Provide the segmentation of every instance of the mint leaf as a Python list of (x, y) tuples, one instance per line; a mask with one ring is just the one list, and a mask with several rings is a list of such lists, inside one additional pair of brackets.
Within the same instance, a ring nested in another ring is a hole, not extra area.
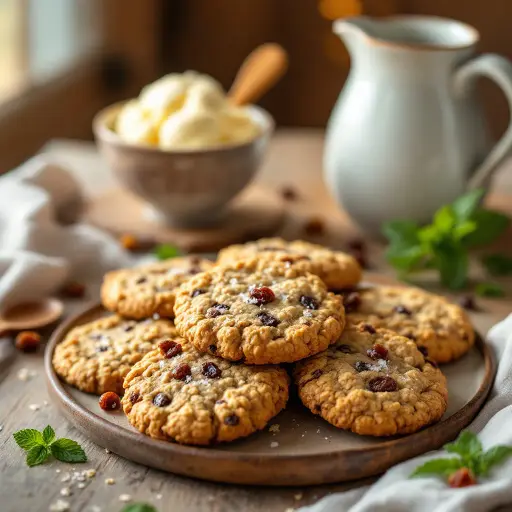
[(41, 464), (43, 462), (47, 459), (49, 455), (49, 451), (47, 447), (43, 445), (36, 445), (29, 450), (27, 454), (26, 461), (27, 465), (31, 467), (37, 465)]
[(161, 244), (156, 247), (154, 251), (156, 257), (160, 260), (164, 260), (174, 258), (180, 256), (181, 252), (176, 246), (169, 244)]
[(512, 447), (499, 445), (493, 447), (484, 453), (482, 455), (479, 462), (478, 467), (478, 473), (482, 475), (487, 474), (491, 467), (497, 465), (501, 463), (506, 459), (512, 456)]
[(415, 245), (407, 248), (391, 246), (387, 250), (385, 256), (389, 263), (399, 270), (410, 271), (417, 267), (424, 259), (427, 255), (424, 248), (420, 245)]
[(484, 282), (476, 285), (475, 289), (475, 293), (479, 296), (486, 297), (493, 297), (497, 298), (502, 297), (506, 294), (504, 290), (499, 284), (488, 282)]
[(467, 430), (461, 432), (457, 439), (453, 442), (445, 445), (444, 449), (449, 452), (458, 454), (465, 459), (475, 457), (480, 455), (482, 451), (482, 444), (475, 434)]
[(49, 424), (43, 431), (42, 434), (43, 440), (44, 442), (47, 446), (51, 444), (55, 439), (55, 433), (53, 429)]
[(500, 254), (492, 254), (484, 257), (482, 261), (488, 272), (492, 275), (507, 275), (512, 274), (512, 257)]
[(456, 225), (453, 230), (452, 235), (453, 239), (459, 241), (463, 239), (473, 232), (477, 230), (477, 224), (473, 221), (466, 221)]
[(53, 442), (50, 447), (52, 455), (59, 460), (65, 462), (87, 462), (87, 457), (84, 451), (79, 444), (75, 441), (66, 438), (62, 438)]
[(418, 237), (421, 242), (428, 244), (432, 244), (437, 243), (443, 239), (443, 235), (439, 229), (435, 225), (431, 224), (433, 225), (428, 225), (422, 228), (418, 233)]
[(419, 230), (419, 227), (417, 223), (410, 221), (392, 221), (384, 224), (382, 231), (385, 237), (392, 242), (398, 242), (402, 244), (406, 243), (410, 244), (417, 243), (418, 239), (417, 235)]
[(467, 193), (460, 197), (452, 203), (452, 208), (455, 215), (458, 221), (465, 221), (470, 219), (477, 210), (484, 195), (485, 191), (484, 189), (476, 189)]
[(23, 429), (14, 433), (13, 436), (18, 446), (27, 451), (37, 446), (44, 446), (45, 444), (42, 434), (38, 430), (34, 429)]
[(490, 244), (502, 235), (508, 227), (510, 223), (509, 217), (499, 212), (488, 210), (479, 210), (472, 216), (472, 220), (477, 226), (475, 230), (464, 238), (464, 243), (466, 247), (480, 246)]
[(151, 505), (146, 504), (142, 503), (135, 503), (133, 504), (127, 505), (123, 508), (121, 512), (157, 512), (157, 509)]
[(447, 458), (443, 459), (435, 459), (428, 461), (414, 470), (410, 477), (419, 477), (431, 475), (438, 475), (447, 476), (463, 466), (463, 462), (458, 458)]
[(469, 260), (467, 252), (461, 245), (455, 245), (443, 244), (435, 249), (435, 267), (439, 270), (442, 284), (453, 290), (460, 289), (466, 285), (469, 265)]
[(441, 208), (435, 213), (433, 221), (433, 226), (441, 233), (449, 233), (454, 227), (456, 223), (456, 218), (451, 206), (447, 205)]

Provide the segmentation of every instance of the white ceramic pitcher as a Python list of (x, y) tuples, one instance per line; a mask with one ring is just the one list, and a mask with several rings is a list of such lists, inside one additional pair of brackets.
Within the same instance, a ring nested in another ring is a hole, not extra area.
[(334, 197), (363, 229), (372, 234), (380, 234), (382, 223), (403, 218), (425, 223), (440, 206), (450, 202), (469, 189), (486, 185), (492, 173), (507, 154), (512, 145), (512, 124), (497, 144), (491, 149), (487, 128), (473, 87), (478, 76), (487, 76), (502, 88), (512, 108), (512, 64), (503, 57), (491, 54), (473, 56), (480, 35), (474, 28), (454, 20), (423, 16), (400, 16), (376, 19), (364, 16), (337, 20), (333, 29), (344, 41), (351, 55), (351, 70), (344, 88), (332, 113), (328, 126), (324, 162), (327, 183)]

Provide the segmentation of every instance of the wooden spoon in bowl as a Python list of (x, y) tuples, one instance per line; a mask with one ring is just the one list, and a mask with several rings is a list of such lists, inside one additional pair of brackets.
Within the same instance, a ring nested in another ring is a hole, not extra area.
[(288, 56), (284, 48), (275, 43), (267, 43), (258, 47), (248, 55), (242, 64), (228, 93), (228, 100), (234, 105), (239, 106), (255, 102), (263, 96), (266, 92), (272, 88), (285, 73), (288, 67)]

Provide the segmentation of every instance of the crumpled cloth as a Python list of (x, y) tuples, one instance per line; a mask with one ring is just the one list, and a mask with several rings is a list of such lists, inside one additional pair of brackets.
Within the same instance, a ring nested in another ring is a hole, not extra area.
[(70, 172), (63, 167), (55, 164), (48, 157), (41, 155), (30, 160), (20, 167), (0, 178), (0, 310), (23, 302), (36, 300), (52, 295), (68, 280), (76, 280), (87, 285), (88, 281), (99, 282), (105, 271), (134, 264), (132, 258), (112, 236), (94, 227), (76, 222), (84, 202), (79, 185)]
[[(442, 450), (438, 450), (409, 460), (390, 469), (373, 485), (327, 496), (312, 506), (301, 508), (301, 512), (484, 512), (493, 510), (499, 506), (505, 506), (504, 510), (512, 510), (512, 458), (493, 469), (488, 477), (479, 481), (478, 485), (457, 489), (450, 489), (442, 479), (433, 477), (409, 479), (409, 476), (416, 467), (430, 459), (455, 456)], [(498, 445), (512, 445), (512, 314), (491, 329), (487, 337), (487, 343), (491, 344), (499, 362), (498, 371), (493, 388), (483, 408), (468, 428), (477, 434), (485, 449)]]

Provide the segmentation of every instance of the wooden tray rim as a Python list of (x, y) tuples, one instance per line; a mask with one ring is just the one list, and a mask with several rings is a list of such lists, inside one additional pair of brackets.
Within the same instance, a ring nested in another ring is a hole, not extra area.
[[(259, 454), (240, 451), (236, 452), (215, 449), (215, 447), (199, 447), (179, 444), (150, 438), (135, 430), (132, 431), (112, 423), (79, 404), (67, 390), (53, 369), (52, 360), (56, 345), (61, 342), (70, 329), (82, 323), (80, 319), (105, 311), (100, 302), (94, 302), (86, 306), (81, 310), (64, 321), (53, 333), (46, 347), (44, 362), (47, 384), (52, 398), (57, 399), (60, 406), (68, 409), (72, 414), (72, 422), (86, 435), (90, 435), (87, 429), (76, 422), (75, 417), (91, 424), (98, 429), (104, 429), (111, 435), (122, 436), (125, 441), (155, 447), (170, 456), (198, 457), (202, 462), (227, 460), (260, 465), (283, 463), (287, 462), (309, 464), (320, 459), (325, 463), (335, 462), (358, 454), (372, 457), (413, 446), (417, 447), (411, 456), (403, 457), (393, 465), (416, 455), (435, 449), (456, 437), (460, 428), (464, 428), (478, 413), (491, 389), (497, 369), (496, 358), (492, 349), (477, 332), (475, 346), (483, 356), (485, 368), (484, 378), (475, 395), (463, 407), (447, 418), (415, 433), (384, 441), (372, 447), (337, 450), (331, 452), (302, 454)], [(320, 482), (311, 477), (311, 483), (305, 483), (299, 478), (297, 483), (265, 482), (263, 485), (299, 485), (299, 486), (346, 481), (347, 479), (334, 476), (329, 482)], [(262, 485), (260, 481), (252, 483), (242, 480), (238, 482), (236, 478), (228, 483), (242, 483), (246, 485)], [(211, 479), (191, 474), (184, 468), (183, 475), (206, 479)], [(168, 471), (161, 465), (157, 464), (152, 467)], [(146, 465), (128, 456), (124, 458)], [(220, 483), (228, 480), (212, 478)], [(441, 436), (447, 426), (452, 427)]]

